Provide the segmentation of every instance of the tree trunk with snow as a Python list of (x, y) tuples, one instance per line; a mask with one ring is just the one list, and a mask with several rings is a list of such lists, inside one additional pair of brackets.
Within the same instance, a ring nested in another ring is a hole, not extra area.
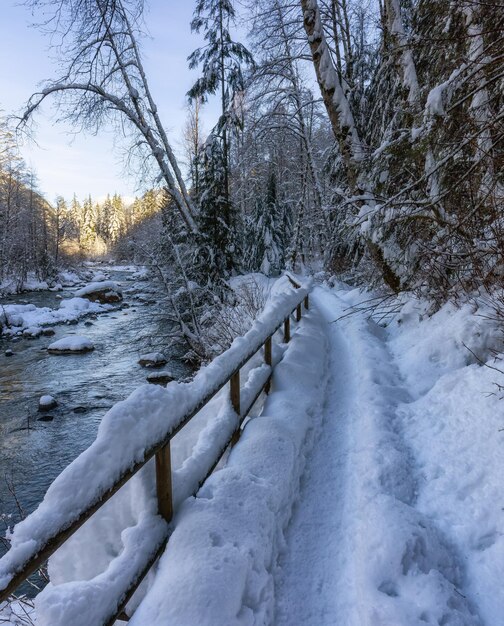
[(334, 65), (323, 29), (317, 0), (301, 0), (301, 5), (303, 12), (303, 21), (311, 52), (314, 66), (323, 101), (329, 117), (334, 135), (337, 140), (344, 160), (349, 188), (355, 193), (358, 189), (358, 177), (359, 167), (364, 157), (364, 149), (358, 133), (353, 113), (342, 82)]

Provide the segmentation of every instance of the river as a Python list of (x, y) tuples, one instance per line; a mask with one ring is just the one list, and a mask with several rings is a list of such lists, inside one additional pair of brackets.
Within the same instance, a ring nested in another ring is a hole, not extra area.
[[(93, 317), (82, 318), (76, 325), (63, 324), (54, 326), (55, 336), (16, 341), (0, 337), (0, 514), (10, 523), (19, 519), (19, 505), (26, 515), (37, 507), (53, 478), (93, 441), (101, 418), (112, 405), (127, 396), (135, 388), (145, 382), (148, 371), (137, 364), (140, 353), (156, 351), (166, 352), (162, 294), (155, 285), (146, 281), (133, 282), (131, 270), (99, 267), (108, 272), (109, 278), (122, 285), (125, 300), (112, 311)], [(83, 335), (94, 341), (95, 351), (85, 354), (54, 356), (47, 353), (47, 346), (55, 340), (71, 334)], [(60, 301), (54, 292), (35, 292), (2, 299), (2, 303), (25, 302), (57, 309)], [(57, 398), (58, 406), (48, 412), (54, 420), (39, 422), (38, 399), (47, 393)], [(167, 367), (178, 377), (189, 372), (174, 356)], [(64, 297), (72, 297), (76, 287), (59, 293)], [(14, 357), (3, 356), (8, 348), (14, 350)], [(3, 549), (0, 543), (0, 556)]]

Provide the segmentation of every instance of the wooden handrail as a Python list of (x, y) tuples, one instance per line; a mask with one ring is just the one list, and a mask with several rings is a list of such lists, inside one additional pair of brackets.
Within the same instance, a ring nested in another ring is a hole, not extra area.
[[(16, 570), (8, 583), (0, 591), (0, 602), (6, 600), (12, 592), (32, 574), (71, 536), (152, 458), (156, 456), (156, 481), (159, 514), (168, 522), (172, 519), (173, 511), (171, 474), (170, 440), (229, 382), (231, 404), (238, 417), (238, 426), (220, 451), (218, 457), (212, 465), (207, 474), (199, 483), (198, 490), (218, 464), (229, 445), (238, 440), (242, 424), (262, 391), (269, 391), (272, 369), (272, 357), (271, 342), (273, 335), (284, 325), (284, 342), (290, 341), (290, 317), (296, 311), (296, 321), (301, 320), (301, 306), (303, 302), (307, 310), (309, 305), (308, 294), (305, 289), (284, 319), (264, 336), (260, 335), (257, 340), (242, 357), (232, 373), (217, 381), (162, 439), (145, 451), (143, 459), (124, 471), (112, 485), (99, 494), (88, 507), (73, 518), (69, 519), (46, 540), (44, 544), (35, 554), (27, 556), (24, 561)], [(263, 347), (265, 363), (270, 368), (268, 375), (249, 400), (246, 406), (241, 406), (240, 389), (240, 369)], [(154, 554), (136, 575), (117, 602), (117, 607), (103, 623), (103, 626), (113, 624), (118, 615), (122, 613), (126, 604), (155, 561), (159, 557), (167, 543), (171, 531), (168, 527), (166, 535), (155, 550)], [(301, 285), (287, 274), (287, 277), (294, 288), (301, 289)]]

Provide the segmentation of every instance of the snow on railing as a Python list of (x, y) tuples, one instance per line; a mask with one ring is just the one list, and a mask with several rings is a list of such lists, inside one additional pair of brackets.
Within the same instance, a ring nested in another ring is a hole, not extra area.
[[(158, 511), (156, 528), (150, 532), (140, 558), (129, 560), (128, 574), (117, 587), (104, 615), (88, 626), (113, 624), (153, 564), (165, 548), (170, 532), (168, 524), (173, 516), (170, 441), (226, 384), (230, 382), (230, 403), (235, 415), (234, 428), (224, 436), (216, 458), (211, 462), (206, 476), (199, 481), (198, 488), (214, 470), (228, 446), (238, 440), (244, 419), (263, 390), (268, 393), (272, 371), (272, 336), (283, 326), (284, 342), (290, 341), (290, 317), (295, 311), (297, 322), (301, 319), (303, 303), (308, 310), (311, 283), (302, 285), (286, 275), (295, 290), (274, 296), (245, 335), (235, 339), (230, 348), (203, 368), (190, 383), (170, 383), (166, 388), (143, 384), (125, 400), (114, 405), (104, 417), (99, 427), (96, 440), (55, 479), (38, 508), (13, 529), (10, 551), (0, 560), (0, 602), (6, 599), (127, 482), (151, 459), (155, 456)], [(245, 387), (240, 388), (240, 370), (257, 352), (264, 348), (264, 365), (254, 370)]]

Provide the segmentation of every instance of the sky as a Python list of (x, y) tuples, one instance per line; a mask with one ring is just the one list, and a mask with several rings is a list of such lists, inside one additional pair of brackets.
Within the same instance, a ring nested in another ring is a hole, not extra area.
[[(117, 192), (129, 198), (140, 191), (135, 177), (125, 173), (121, 155), (121, 140), (109, 129), (102, 129), (97, 137), (89, 134), (75, 136), (69, 126), (56, 121), (56, 111), (49, 105), (45, 105), (35, 118), (35, 142), (24, 142), (21, 148), (22, 156), (37, 176), (40, 190), (51, 203), (58, 194), (70, 199), (75, 192), (80, 199), (89, 194), (98, 199)], [(145, 18), (149, 36), (143, 42), (143, 56), (145, 68), (160, 114), (175, 151), (180, 150), (180, 141), (186, 115), (184, 108), (186, 101), (185, 95), (197, 76), (197, 71), (188, 71), (187, 56), (202, 43), (202, 37), (190, 32), (190, 22), (195, 2), (191, 0), (148, 0)], [(0, 109), (7, 115), (20, 112), (31, 94), (47, 79), (57, 77), (58, 71), (49, 53), (49, 39), (31, 25), (40, 18), (40, 14), (31, 15), (31, 11), (17, 0), (0, 0)], [(217, 120), (217, 102), (209, 102), (204, 113), (204, 127), (209, 130)]]

